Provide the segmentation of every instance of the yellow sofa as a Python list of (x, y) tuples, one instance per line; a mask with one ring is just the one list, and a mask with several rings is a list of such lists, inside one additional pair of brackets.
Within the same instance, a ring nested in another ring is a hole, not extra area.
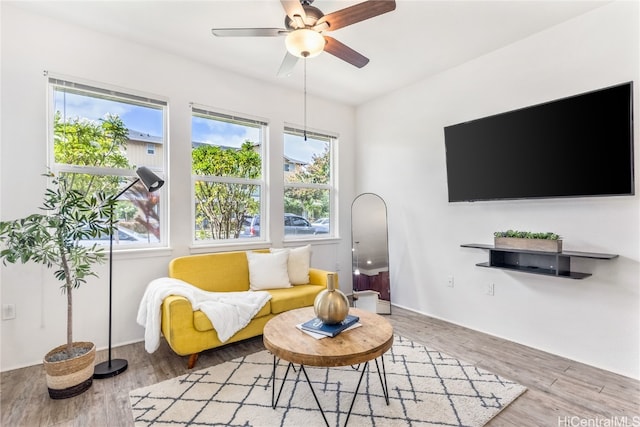
[[(182, 356), (189, 355), (188, 369), (193, 368), (201, 351), (260, 335), (267, 321), (279, 313), (289, 310), (313, 305), (315, 298), (319, 292), (326, 288), (328, 271), (309, 268), (309, 284), (297, 285), (287, 288), (266, 290), (273, 296), (247, 326), (239, 331), (224, 343), (220, 341), (216, 331), (207, 316), (199, 310), (194, 312), (189, 301), (185, 297), (171, 295), (164, 299), (161, 308), (161, 328), (163, 335), (173, 351)], [(179, 279), (207, 291), (218, 292), (249, 291), (249, 267), (246, 253), (242, 251), (233, 251), (180, 257), (172, 260), (169, 266), (169, 277)], [(267, 248), (256, 252), (270, 252)]]

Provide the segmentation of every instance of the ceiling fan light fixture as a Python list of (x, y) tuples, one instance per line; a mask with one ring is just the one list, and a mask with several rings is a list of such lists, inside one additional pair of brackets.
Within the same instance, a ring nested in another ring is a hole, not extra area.
[(317, 56), (323, 51), (325, 44), (324, 37), (319, 33), (313, 30), (306, 28), (296, 29), (288, 34), (285, 40), (285, 44), (288, 52), (297, 57), (302, 58), (311, 58)]

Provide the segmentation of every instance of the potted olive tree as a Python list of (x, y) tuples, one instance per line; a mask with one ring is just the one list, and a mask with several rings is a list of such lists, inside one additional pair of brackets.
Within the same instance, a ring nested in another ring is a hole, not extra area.
[(44, 359), (48, 390), (51, 398), (58, 399), (75, 396), (87, 390), (92, 384), (94, 370), (95, 344), (88, 342), (74, 342), (72, 329), (73, 311), (73, 290), (85, 283), (88, 277), (98, 275), (91, 269), (94, 264), (104, 262), (107, 257), (102, 248), (92, 245), (83, 244), (83, 240), (110, 233), (112, 226), (110, 220), (115, 201), (111, 198), (105, 198), (102, 192), (89, 196), (73, 189), (68, 188), (63, 178), (48, 174), (52, 184), (45, 192), (41, 211), (16, 220), (0, 222), (0, 258), (4, 264), (33, 262), (54, 268), (53, 275), (62, 283), (61, 288), (67, 299), (67, 343), (48, 352)]

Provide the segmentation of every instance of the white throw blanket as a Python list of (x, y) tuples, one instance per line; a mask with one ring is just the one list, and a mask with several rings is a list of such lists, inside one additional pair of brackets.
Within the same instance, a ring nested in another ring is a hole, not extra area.
[(201, 310), (209, 319), (216, 330), (220, 341), (225, 342), (238, 331), (248, 325), (253, 318), (272, 297), (267, 291), (224, 292), (207, 292), (181, 280), (165, 277), (151, 281), (147, 287), (140, 303), (137, 318), (137, 323), (145, 327), (145, 348), (147, 352), (152, 353), (159, 347), (161, 314), (160, 309), (163, 299), (170, 295), (183, 296), (189, 300), (194, 311)]

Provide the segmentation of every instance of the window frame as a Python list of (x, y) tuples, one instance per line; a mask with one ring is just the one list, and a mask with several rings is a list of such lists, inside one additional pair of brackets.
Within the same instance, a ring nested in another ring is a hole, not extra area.
[(227, 246), (240, 245), (245, 246), (253, 244), (264, 245), (268, 240), (269, 232), (268, 227), (260, 227), (260, 237), (252, 238), (240, 238), (196, 240), (196, 208), (195, 185), (197, 181), (213, 182), (227, 184), (254, 185), (258, 187), (260, 196), (260, 207), (257, 214), (261, 219), (261, 223), (265, 223), (268, 199), (266, 146), (269, 133), (269, 123), (267, 119), (240, 113), (230, 112), (223, 109), (190, 103), (190, 149), (192, 151), (194, 139), (192, 120), (194, 116), (246, 126), (251, 126), (259, 129), (260, 141), (254, 141), (260, 145), (261, 170), (259, 179), (253, 179), (213, 175), (194, 175), (193, 170), (193, 164), (190, 150), (190, 177), (191, 231), (191, 244), (193, 248), (199, 248), (217, 246)]
[[(168, 100), (161, 96), (143, 93), (137, 90), (121, 88), (104, 83), (90, 81), (80, 78), (54, 74), (49, 72), (45, 72), (47, 96), (47, 114), (46, 118), (47, 134), (47, 164), (50, 171), (57, 175), (64, 173), (72, 173), (102, 176), (116, 176), (129, 180), (122, 183), (121, 189), (138, 178), (135, 168), (129, 169), (86, 166), (60, 163), (56, 163), (54, 150), (55, 142), (54, 116), (56, 112), (55, 105), (55, 92), (60, 88), (67, 89), (71, 92), (84, 96), (110, 100), (145, 107), (156, 108), (162, 110), (162, 155), (161, 168), (148, 166), (154, 172), (168, 181), (168, 163), (169, 141), (168, 127), (169, 105)], [(169, 247), (169, 217), (168, 202), (169, 196), (168, 185), (158, 191), (162, 195), (158, 204), (160, 237), (158, 242), (149, 242), (122, 246), (113, 244), (113, 252), (148, 250), (156, 248), (165, 249)], [(136, 167), (147, 165), (140, 164)]]
[[(336, 148), (339, 138), (338, 134), (326, 131), (305, 129), (301, 126), (285, 123), (283, 130), (283, 162), (287, 162), (287, 154), (284, 150), (284, 142), (285, 134), (321, 140), (326, 140), (329, 145), (329, 154), (330, 158), (329, 173), (329, 179), (327, 184), (311, 183), (287, 182), (284, 167), (280, 169), (283, 170), (283, 200), (288, 188), (305, 188), (317, 190), (329, 190), (329, 233), (316, 235), (306, 235), (303, 237), (296, 237), (296, 235), (283, 235), (284, 242), (289, 243), (304, 240), (318, 240), (335, 239), (339, 238), (337, 214), (339, 210), (337, 196), (338, 192), (337, 185), (338, 182), (336, 174), (337, 168)], [(306, 220), (311, 223), (309, 219)]]

